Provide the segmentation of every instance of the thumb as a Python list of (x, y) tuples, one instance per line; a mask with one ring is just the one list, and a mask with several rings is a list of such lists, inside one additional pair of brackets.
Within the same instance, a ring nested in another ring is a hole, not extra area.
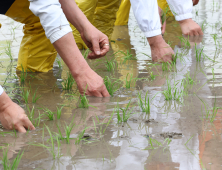
[(100, 55), (101, 54), (100, 50), (100, 46), (99, 42), (100, 44), (99, 39), (95, 38), (93, 39), (92, 40), (93, 51), (94, 51), (96, 55)]

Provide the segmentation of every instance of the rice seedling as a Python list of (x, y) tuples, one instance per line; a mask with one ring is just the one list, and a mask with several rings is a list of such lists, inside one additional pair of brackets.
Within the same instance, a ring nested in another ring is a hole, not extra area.
[(138, 99), (138, 104), (144, 113), (145, 111), (146, 114), (150, 114), (150, 108), (151, 108), (150, 104), (150, 100), (148, 95), (148, 91), (145, 96), (145, 97), (144, 101), (141, 96), (141, 93), (138, 94), (138, 97), (139, 101)]
[[(127, 105), (125, 109), (121, 108), (119, 108), (119, 105), (117, 105), (116, 111), (118, 122), (118, 123), (127, 122), (129, 118), (131, 115), (133, 108), (132, 106), (132, 109), (128, 111), (128, 109), (131, 103), (131, 100)], [(122, 117), (120, 114), (120, 109), (122, 111)]]
[(175, 83), (173, 88), (172, 88), (169, 80), (167, 80), (167, 89), (163, 91), (164, 97), (165, 95), (165, 100), (169, 101), (170, 100), (180, 100), (181, 96), (182, 98), (183, 92), (183, 91), (180, 92), (178, 88), (176, 86), (178, 83), (176, 85)]
[[(73, 128), (76, 125), (73, 123), (73, 121), (69, 125), (66, 125), (64, 126), (65, 132), (66, 133), (66, 137), (63, 138), (65, 139), (67, 144), (70, 144), (70, 135)], [(74, 119), (73, 119), (74, 120)], [(61, 132), (60, 133), (61, 133)]]
[(176, 62), (178, 57), (178, 53), (177, 51), (175, 55), (172, 55), (172, 64), (176, 64)]
[(189, 39), (189, 35), (188, 38), (186, 38), (182, 36), (181, 36), (179, 37), (178, 37), (181, 42), (181, 45), (185, 46), (183, 47), (189, 49), (191, 47)]
[(46, 108), (42, 109), (44, 110), (44, 114), (50, 119), (48, 120), (54, 120), (54, 112), (53, 112), (50, 110)]
[(78, 136), (75, 140), (75, 144), (77, 145), (78, 143), (79, 145), (81, 141), (85, 140), (83, 137), (86, 130), (87, 129), (90, 127), (85, 127), (83, 131), (80, 132)]
[(216, 97), (215, 95), (214, 107), (213, 105), (212, 113), (210, 119), (211, 124), (214, 120), (218, 111), (219, 107), (216, 107)]
[(105, 65), (107, 69), (107, 71), (112, 72), (116, 69), (114, 68), (117, 68), (118, 64), (117, 63), (116, 64), (114, 60), (108, 61), (108, 59), (105, 63)]
[(162, 65), (162, 71), (171, 71), (171, 67), (172, 67), (170, 63), (168, 62), (163, 62)]
[[(128, 73), (125, 80), (125, 87), (126, 89), (130, 89), (131, 88), (131, 84), (134, 78), (133, 79), (133, 74), (130, 74), (130, 76), (129, 80), (127, 80), (128, 78), (129, 73)], [(135, 85), (135, 82), (134, 83)]]
[(36, 89), (32, 97), (32, 103), (36, 103), (37, 102), (40, 97), (41, 99), (41, 96), (38, 96), (36, 95), (37, 89)]
[(124, 58), (123, 64), (124, 64), (129, 60), (136, 60), (138, 59), (134, 56), (133, 55), (131, 52), (131, 50), (127, 49), (126, 53), (122, 51), (118, 51), (124, 55), (123, 60)]
[(4, 170), (15, 170), (17, 169), (22, 157), (24, 153), (24, 151), (22, 152), (20, 151), (11, 163), (10, 160), (8, 158), (8, 148), (5, 150), (3, 150), (3, 156), (1, 160), (2, 160), (1, 164), (2, 164)]
[(13, 60), (11, 48), (11, 42), (9, 41), (7, 41), (6, 44), (5, 52), (7, 56), (8, 55), (12, 63)]
[(19, 76), (21, 84), (22, 85), (24, 85), (27, 75), (27, 69), (25, 72), (23, 66), (20, 67), (22, 67), (22, 71), (20, 72), (20, 76)]
[(117, 80), (112, 82), (112, 80), (107, 76), (105, 76), (104, 81), (104, 83), (110, 95), (113, 96), (115, 92), (119, 89), (119, 82), (121, 81)]
[(26, 104), (28, 104), (28, 100), (30, 92), (29, 90), (24, 90), (26, 89), (22, 88), (22, 93), (19, 95), (22, 97)]
[(213, 80), (215, 80), (215, 77), (214, 68), (212, 68), (212, 72)]
[(215, 46), (217, 49), (217, 43), (218, 35), (216, 34), (211, 34), (211, 36), (214, 40)]
[(80, 101), (78, 107), (81, 108), (89, 108), (89, 102), (86, 96), (87, 95), (80, 95)]
[(61, 117), (62, 110), (64, 106), (60, 107), (61, 108), (57, 107), (56, 106), (57, 109), (57, 113), (56, 111), (57, 117), (57, 119), (60, 119)]
[(208, 24), (207, 25), (206, 20), (204, 20), (201, 26), (202, 31), (204, 32), (205, 31)]
[(73, 85), (75, 81), (71, 73), (69, 73), (71, 72), (67, 73), (67, 79), (66, 79), (62, 82), (63, 90), (69, 90), (67, 91), (71, 90)]
[(197, 49), (197, 46), (195, 42), (195, 47), (196, 57), (196, 61), (199, 61), (197, 62), (201, 61), (203, 50), (203, 48), (199, 49)]
[(58, 58), (57, 57), (56, 61), (58, 65), (60, 70), (62, 69), (62, 63), (60, 59)]
[(156, 77), (157, 76), (153, 74), (153, 72), (150, 73), (150, 78), (151, 80), (155, 80)]

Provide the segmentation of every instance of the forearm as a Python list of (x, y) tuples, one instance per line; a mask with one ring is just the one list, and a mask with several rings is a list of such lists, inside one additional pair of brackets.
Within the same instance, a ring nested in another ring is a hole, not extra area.
[(159, 35), (161, 35), (161, 27), (159, 15), (157, 1), (155, 0), (130, 0), (135, 17), (140, 28), (144, 33), (146, 37), (153, 37)]
[(68, 34), (64, 36), (53, 44), (55, 48), (66, 64), (70, 70), (75, 79), (78, 75), (86, 71), (90, 68), (86, 61), (83, 57), (76, 44), (72, 33), (68, 33)]
[(61, 4), (61, 6), (69, 22), (74, 26), (75, 26), (80, 33), (84, 31), (84, 29), (88, 27), (88, 26), (92, 24), (89, 22), (87, 18), (79, 8), (74, 0), (59, 0), (59, 1)]
[(167, 0), (168, 3), (174, 15), (176, 20), (178, 21), (182, 21), (183, 20), (192, 18), (192, 14), (193, 4), (192, 0)]
[[(1, 94), (0, 92), (0, 113), (8, 107), (12, 101), (4, 91), (3, 90)], [(1, 89), (1, 85), (0, 87)]]

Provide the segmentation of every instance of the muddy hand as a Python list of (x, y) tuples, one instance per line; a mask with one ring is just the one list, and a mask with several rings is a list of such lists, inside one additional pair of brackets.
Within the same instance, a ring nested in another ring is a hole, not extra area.
[(89, 67), (89, 69), (84, 71), (82, 74), (78, 75), (78, 77), (75, 77), (76, 83), (77, 81), (78, 88), (80, 92), (82, 95), (85, 94), (89, 96), (104, 97), (108, 97), (110, 96), (105, 86), (102, 78), (91, 69)]
[(93, 52), (89, 53), (88, 58), (90, 59), (94, 59), (102, 57), (106, 55), (106, 54), (109, 50), (109, 42), (108, 37), (93, 26), (91, 26), (93, 25), (89, 26), (87, 30), (84, 30), (84, 32), (80, 34), (82, 38), (88, 47), (88, 48)]
[(162, 36), (165, 32), (166, 28), (166, 16), (160, 7), (158, 7), (160, 19), (161, 25), (161, 30)]
[(191, 19), (185, 19), (187, 20), (179, 21), (179, 22), (183, 35), (196, 36), (202, 36), (203, 34), (203, 33), (199, 25)]
[(148, 38), (147, 38), (150, 45), (151, 49), (152, 60), (155, 62), (171, 62), (172, 60), (172, 56), (174, 53), (174, 52), (170, 46), (166, 43), (162, 37), (162, 35), (159, 35), (154, 37)]
[(14, 129), (24, 133), (26, 132), (26, 129), (33, 130), (35, 130), (35, 128), (27, 116), (22, 108), (11, 100), (7, 95), (5, 92), (0, 96), (0, 121), (4, 128), (8, 129), (9, 130), (14, 130)]

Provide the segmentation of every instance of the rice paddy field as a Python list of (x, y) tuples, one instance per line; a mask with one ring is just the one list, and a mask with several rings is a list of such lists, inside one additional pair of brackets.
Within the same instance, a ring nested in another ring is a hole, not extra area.
[[(111, 97), (103, 98), (80, 96), (75, 82), (71, 76), (67, 67), (58, 55), (53, 70), (47, 73), (31, 73), (16, 71), (17, 58), (20, 44), (23, 35), (22, 30), (22, 25), (4, 16), (0, 16), (0, 21), (2, 25), (0, 32), (0, 83), (11, 98), (15, 102), (25, 109), (26, 113), (36, 127), (36, 131), (30, 131), (25, 134), (7, 130), (0, 126), (0, 169), (9, 170), (13, 169), (31, 170), (29, 169), (50, 170), (129, 170), (218, 170), (222, 169), (222, 59), (221, 51), (222, 47), (222, 0), (200, 0), (199, 4), (193, 9), (193, 19), (201, 26), (204, 33), (204, 37), (183, 37), (178, 23), (173, 18), (168, 18), (166, 31), (164, 38), (174, 50), (176, 54), (172, 63), (152, 63), (151, 58), (151, 51), (146, 39), (139, 28), (131, 10), (128, 26), (116, 26), (113, 33), (110, 52), (103, 59), (91, 60), (86, 59), (90, 66), (103, 78)], [(87, 56), (88, 51), (84, 50), (82, 55)]]

